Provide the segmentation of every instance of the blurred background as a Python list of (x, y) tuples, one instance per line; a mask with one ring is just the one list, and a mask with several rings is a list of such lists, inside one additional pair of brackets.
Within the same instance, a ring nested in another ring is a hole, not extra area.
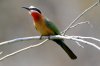
[[(0, 0), (0, 42), (17, 38), (24, 37), (39, 35), (39, 34), (35, 29), (33, 25), (32, 17), (29, 15), (27, 10), (21, 8), (20, 7), (33, 5), (41, 9), (44, 15), (50, 19), (51, 21), (55, 23), (60, 30), (61, 31), (63, 31), (75, 18), (87, 8), (96, 2), (98, 0)], [(33, 48), (30, 49), (17, 54), (6, 59), (2, 61), (0, 61), (0, 66), (100, 66), (100, 51), (95, 48), (91, 46), (80, 43), (81, 44), (85, 47), (83, 48), (79, 47), (76, 43), (70, 40), (65, 40), (65, 42), (77, 56), (78, 57), (77, 60), (71, 60), (65, 52), (55, 43), (51, 41), (49, 41), (40, 46)], [(100, 6), (97, 6), (95, 7), (83, 15), (76, 23), (85, 21), (89, 21), (93, 26), (94, 27), (90, 27), (90, 25), (86, 24), (81, 25), (77, 27), (70, 29), (67, 33), (67, 35), (75, 35), (88, 36), (95, 37), (100, 39)], [(6, 45), (0, 46), (0, 51), (3, 51), (3, 53), (0, 57), (2, 57), (7, 54), (11, 53), (22, 48), (26, 47), (30, 45), (36, 44), (42, 41), (40, 40), (35, 40), (31, 41), (19, 42)], [(100, 43), (94, 41), (88, 40), (90, 41), (97, 44), (99, 47), (100, 45)]]

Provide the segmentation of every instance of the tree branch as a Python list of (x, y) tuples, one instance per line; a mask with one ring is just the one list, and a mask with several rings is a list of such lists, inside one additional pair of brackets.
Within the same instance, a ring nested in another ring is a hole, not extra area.
[(94, 7), (97, 6), (98, 3), (99, 5), (100, 1), (100, 0), (97, 1), (97, 2), (88, 8), (86, 9), (73, 20), (67, 28), (63, 31), (62, 30), (63, 34), (61, 35), (65, 35), (68, 30), (69, 30), (71, 26), (73, 26), (74, 23), (82, 16), (88, 11)]
[[(99, 51), (100, 49), (100, 47), (96, 45), (93, 43), (83, 40), (84, 39), (91, 39), (97, 41), (99, 41), (100, 43), (100, 39), (94, 38), (95, 37), (90, 37), (76, 36), (69, 36), (65, 35), (67, 36), (56, 35), (54, 36), (50, 36), (50, 40), (55, 39), (61, 39), (72, 40), (78, 43), (81, 42), (85, 44), (91, 45), (92, 46), (98, 49)], [(23, 51), (31, 48), (39, 46), (46, 42), (48, 40), (48, 36), (43, 36), (42, 39), (46, 39), (44, 41), (40, 43), (35, 45), (31, 45), (25, 48), (19, 50), (7, 55), (2, 57), (1, 59), (0, 57), (0, 61), (11, 56)], [(40, 37), (41, 36), (35, 36), (31, 37), (27, 37), (14, 39), (9, 41), (1, 42), (0, 45), (3, 45), (15, 42), (24, 41), (28, 40), (26, 41), (31, 40), (37, 40), (38, 39), (39, 41)], [(84, 49), (84, 47), (79, 44), (79, 46), (83, 47)]]
[(45, 40), (44, 41), (40, 43), (35, 45), (31, 45), (22, 49), (16, 51), (10, 54), (6, 55), (1, 58), (0, 59), (1, 62), (2, 60), (9, 57), (10, 56), (14, 55), (23, 51), (34, 47), (39, 46), (46, 42), (48, 39), (47, 39)]
[(92, 24), (91, 26), (89, 21), (84, 21), (86, 22), (81, 22), (74, 25), (70, 27), (70, 29), (76, 27), (80, 25), (88, 23), (86, 24), (89, 24), (92, 28)]
[(31, 36), (33, 37), (28, 37), (18, 38), (6, 41), (0, 43), (0, 46), (6, 44), (14, 43), (17, 42), (29, 40), (34, 40), (35, 37), (35, 41), (36, 40), (40, 38), (40, 36)]

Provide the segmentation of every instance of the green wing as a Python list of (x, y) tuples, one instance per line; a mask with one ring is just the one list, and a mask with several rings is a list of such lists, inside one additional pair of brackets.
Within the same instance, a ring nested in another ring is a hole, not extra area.
[(53, 22), (48, 21), (50, 20), (45, 19), (46, 24), (48, 28), (52, 30), (55, 34), (56, 35), (60, 35), (60, 31), (58, 29), (54, 23), (53, 25)]

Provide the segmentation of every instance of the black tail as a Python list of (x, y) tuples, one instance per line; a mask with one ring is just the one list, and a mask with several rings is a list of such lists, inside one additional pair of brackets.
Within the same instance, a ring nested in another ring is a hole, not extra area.
[(54, 41), (64, 49), (67, 54), (68, 54), (70, 58), (74, 60), (75, 59), (77, 59), (77, 57), (68, 47), (62, 40), (52, 40)]

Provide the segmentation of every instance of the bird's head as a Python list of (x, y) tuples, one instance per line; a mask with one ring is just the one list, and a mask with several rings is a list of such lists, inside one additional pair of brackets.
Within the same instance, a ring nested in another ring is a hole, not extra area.
[(29, 6), (31, 7), (21, 7), (29, 11), (29, 14), (32, 15), (32, 16), (34, 19), (36, 21), (42, 18), (43, 17), (41, 11), (37, 8), (33, 6)]

